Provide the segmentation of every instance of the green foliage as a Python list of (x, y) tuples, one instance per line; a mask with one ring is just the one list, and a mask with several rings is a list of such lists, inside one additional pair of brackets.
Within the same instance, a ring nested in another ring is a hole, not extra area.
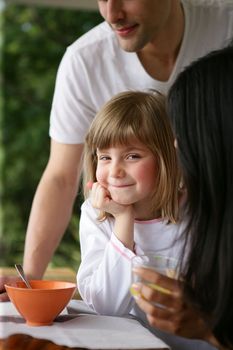
[[(7, 5), (3, 11), (4, 23), (2, 53), (2, 74), (4, 90), (0, 104), (3, 110), (3, 118), (0, 122), (2, 127), (0, 157), (3, 165), (2, 178), (0, 190), (2, 201), (0, 217), (1, 225), (0, 266), (12, 265), (17, 261), (22, 260), (26, 228), (32, 201), (39, 180), (48, 160), (50, 140), (48, 134), (50, 111), (57, 69), (66, 47), (91, 28), (102, 21), (100, 15), (94, 12), (88, 12), (49, 8), (14, 5)], [(78, 239), (79, 207), (81, 203), (77, 202), (72, 220), (65, 236), (56, 253), (52, 262), (53, 266), (69, 266), (77, 269), (80, 257)]]
[[(3, 237), (2, 232), (3, 234), (2, 224), (3, 220), (2, 211), (3, 213), (2, 206), (2, 201), (3, 181), (2, 177), (3, 173), (2, 171), (3, 167), (3, 160), (4, 154), (3, 147), (1, 147), (2, 143), (2, 139), (3, 121), (3, 92), (2, 71), (2, 53), (0, 56), (0, 257), (2, 254), (2, 244), (1, 244)], [(3, 17), (1, 11), (0, 12), (0, 52), (2, 52), (2, 46), (3, 34), (2, 36), (3, 30)]]

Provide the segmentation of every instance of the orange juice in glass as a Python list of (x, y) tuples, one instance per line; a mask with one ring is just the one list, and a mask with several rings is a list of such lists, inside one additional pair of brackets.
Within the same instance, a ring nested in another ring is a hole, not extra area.
[[(142, 283), (146, 284), (152, 288), (161, 292), (165, 294), (170, 294), (171, 292), (167, 289), (163, 287), (153, 283), (148, 282), (134, 273), (133, 270), (136, 267), (140, 267), (150, 269), (168, 277), (178, 279), (178, 260), (172, 257), (161, 254), (157, 252), (148, 252), (143, 255), (138, 255), (132, 258), (131, 262), (132, 264), (132, 284), (137, 283)], [(133, 296), (137, 296), (139, 292), (135, 289), (134, 289), (131, 284), (130, 291)]]

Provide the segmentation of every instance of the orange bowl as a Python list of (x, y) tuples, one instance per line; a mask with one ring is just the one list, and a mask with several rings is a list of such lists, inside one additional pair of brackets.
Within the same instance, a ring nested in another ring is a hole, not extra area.
[(27, 288), (25, 284), (21, 281), (10, 284), (5, 284), (5, 287), (10, 300), (15, 306), (19, 313), (23, 316), (26, 321), (27, 325), (34, 326), (40, 326), (51, 325), (55, 319), (66, 306), (74, 294), (76, 289), (76, 284), (68, 282), (45, 280), (29, 280), (32, 289)]

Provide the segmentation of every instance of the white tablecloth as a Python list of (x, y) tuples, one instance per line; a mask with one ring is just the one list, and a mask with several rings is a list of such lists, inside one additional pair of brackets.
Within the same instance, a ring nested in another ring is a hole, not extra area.
[(164, 342), (157, 338), (136, 320), (132, 318), (128, 318), (105, 316), (98, 315), (94, 313), (81, 301), (75, 300), (71, 300), (67, 307), (58, 317), (51, 326), (31, 327), (26, 325), (25, 321), (19, 314), (11, 302), (0, 303), (0, 338), (3, 339), (13, 334), (18, 333), (30, 335), (36, 338), (49, 340), (59, 345), (63, 345), (71, 347), (83, 347), (91, 349), (170, 349)]

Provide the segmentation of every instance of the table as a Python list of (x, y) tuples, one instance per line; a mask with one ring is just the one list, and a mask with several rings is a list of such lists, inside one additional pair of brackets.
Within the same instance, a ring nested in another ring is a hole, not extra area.
[[(67, 306), (67, 312), (63, 313), (57, 317), (52, 326), (36, 327), (30, 327), (26, 325), (24, 320), (14, 307), (11, 302), (0, 303), (0, 350), (64, 350), (99, 349), (107, 350), (112, 349), (116, 350), (121, 349), (127, 350), (132, 349), (144, 350), (148, 349), (152, 350), (157, 349), (168, 349), (165, 344), (153, 335), (133, 317), (127, 317), (127, 318), (98, 315), (81, 300), (71, 300)], [(133, 337), (128, 336), (131, 334)]]
[[(28, 335), (24, 334), (14, 334), (5, 339), (0, 339), (0, 350), (71, 350), (71, 348), (66, 346), (61, 346), (54, 343), (48, 340), (42, 339), (38, 339)], [(86, 350), (86, 348), (72, 348), (72, 350)]]

